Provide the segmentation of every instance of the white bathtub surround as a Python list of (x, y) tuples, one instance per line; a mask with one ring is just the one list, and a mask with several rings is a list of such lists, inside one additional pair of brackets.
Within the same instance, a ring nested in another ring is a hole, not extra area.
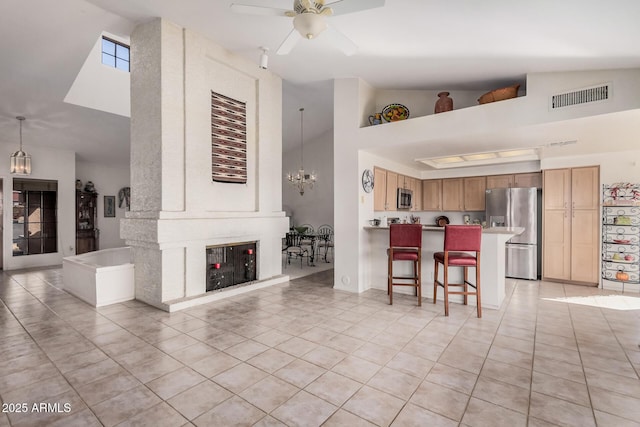
[(134, 265), (132, 261), (132, 253), (129, 247), (101, 250), (63, 258), (63, 289), (95, 307), (99, 307), (134, 299)]
[[(170, 302), (191, 301), (206, 291), (206, 246), (257, 241), (257, 282), (286, 281), (281, 264), (281, 241), (289, 226), (281, 205), (282, 184), (281, 161), (281, 141), (282, 82), (280, 78), (248, 61), (234, 55), (196, 33), (161, 19), (139, 25), (132, 34), (131, 98), (132, 102), (131, 141), (131, 209), (121, 223), (120, 234), (132, 248), (135, 266), (135, 294), (137, 299), (167, 310)], [(211, 91), (245, 102), (247, 114), (247, 185), (213, 182), (211, 176)]]
[[(483, 308), (499, 309), (505, 297), (505, 244), (510, 238), (523, 232), (523, 227), (496, 227), (483, 229), (481, 249), (481, 295)], [(371, 271), (369, 273), (370, 280), (368, 288), (381, 289), (387, 289), (387, 261), (386, 250), (389, 244), (389, 227), (381, 227), (365, 226), (369, 239), (369, 250)], [(444, 246), (444, 227), (423, 226), (422, 275), (422, 294), (425, 299), (432, 300), (433, 296), (434, 268), (433, 256), (435, 252), (442, 251)], [(449, 281), (461, 283), (462, 278), (462, 269), (450, 268)], [(398, 269), (399, 275), (410, 274), (410, 266), (398, 264), (394, 269), (394, 275)], [(450, 302), (462, 302), (462, 295), (450, 295)], [(468, 305), (476, 305), (475, 296), (468, 296)], [(408, 293), (413, 290), (400, 289), (398, 292)], [(438, 299), (443, 298), (442, 288), (438, 293)]]

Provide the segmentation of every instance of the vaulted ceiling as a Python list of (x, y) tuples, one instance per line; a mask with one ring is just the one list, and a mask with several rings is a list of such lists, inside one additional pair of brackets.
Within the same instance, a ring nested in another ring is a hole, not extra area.
[[(80, 160), (118, 165), (127, 164), (129, 152), (129, 118), (64, 103), (64, 99), (89, 52), (103, 30), (126, 38), (136, 25), (159, 16), (203, 34), (233, 52), (258, 64), (262, 46), (270, 48), (269, 69), (286, 80), (283, 118), (285, 146), (299, 139), (299, 106), (305, 106), (308, 119), (305, 128), (309, 139), (331, 129), (333, 112), (331, 79), (338, 77), (360, 77), (376, 87), (393, 88), (481, 90), (523, 79), (530, 72), (640, 67), (640, 52), (636, 46), (640, 36), (640, 3), (636, 0), (545, 0), (530, 2), (507, 0), (387, 0), (384, 7), (327, 18), (332, 29), (313, 40), (300, 40), (287, 56), (273, 54), (292, 27), (291, 18), (276, 16), (258, 16), (235, 13), (229, 8), (232, 2), (264, 6), (267, 2), (256, 0), (25, 0), (3, 0), (0, 4), (0, 143), (16, 144), (18, 134), (17, 115), (27, 116), (24, 131), (25, 145), (74, 150)], [(336, 34), (331, 31), (338, 31), (358, 45), (358, 53), (346, 57), (336, 46)], [(274, 0), (267, 3), (283, 9), (292, 8), (292, 0)]]

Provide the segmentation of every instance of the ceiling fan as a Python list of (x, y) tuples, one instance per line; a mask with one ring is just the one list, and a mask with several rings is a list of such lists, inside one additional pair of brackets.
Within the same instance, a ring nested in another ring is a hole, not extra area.
[(301, 37), (309, 39), (315, 38), (329, 27), (339, 47), (346, 55), (354, 55), (358, 47), (342, 33), (327, 24), (325, 18), (334, 15), (341, 15), (385, 6), (385, 0), (337, 0), (325, 6), (325, 0), (293, 0), (293, 10), (251, 5), (236, 3), (232, 3), (230, 7), (234, 12), (258, 15), (292, 17), (294, 28), (276, 50), (276, 54), (283, 55), (289, 53)]

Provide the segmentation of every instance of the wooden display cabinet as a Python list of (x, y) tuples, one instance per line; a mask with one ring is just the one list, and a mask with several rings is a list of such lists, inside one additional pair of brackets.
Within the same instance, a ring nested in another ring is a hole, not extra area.
[(76, 254), (80, 254), (92, 251), (99, 250), (99, 231), (97, 228), (97, 193), (93, 192), (76, 191)]

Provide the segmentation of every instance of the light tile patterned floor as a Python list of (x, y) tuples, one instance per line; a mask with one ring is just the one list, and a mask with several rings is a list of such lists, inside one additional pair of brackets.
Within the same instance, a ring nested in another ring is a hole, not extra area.
[[(385, 292), (371, 291), (358, 295), (332, 290), (332, 270), (173, 314), (166, 313), (134, 301), (95, 310), (57, 288), (61, 280), (61, 269), (46, 269), (2, 274), (0, 285), (0, 393), (4, 411), (0, 415), (0, 426), (90, 426), (94, 425), (207, 426), (255, 425), (260, 426), (528, 426), (640, 426), (640, 315), (638, 294), (618, 295), (593, 288), (541, 282), (510, 281), (502, 310), (484, 310), (482, 320), (475, 317), (475, 309), (454, 304), (449, 318), (444, 317), (442, 303), (416, 306), (414, 297), (398, 295), (390, 307)], [(50, 403), (41, 411), (34, 411), (33, 404)]]

